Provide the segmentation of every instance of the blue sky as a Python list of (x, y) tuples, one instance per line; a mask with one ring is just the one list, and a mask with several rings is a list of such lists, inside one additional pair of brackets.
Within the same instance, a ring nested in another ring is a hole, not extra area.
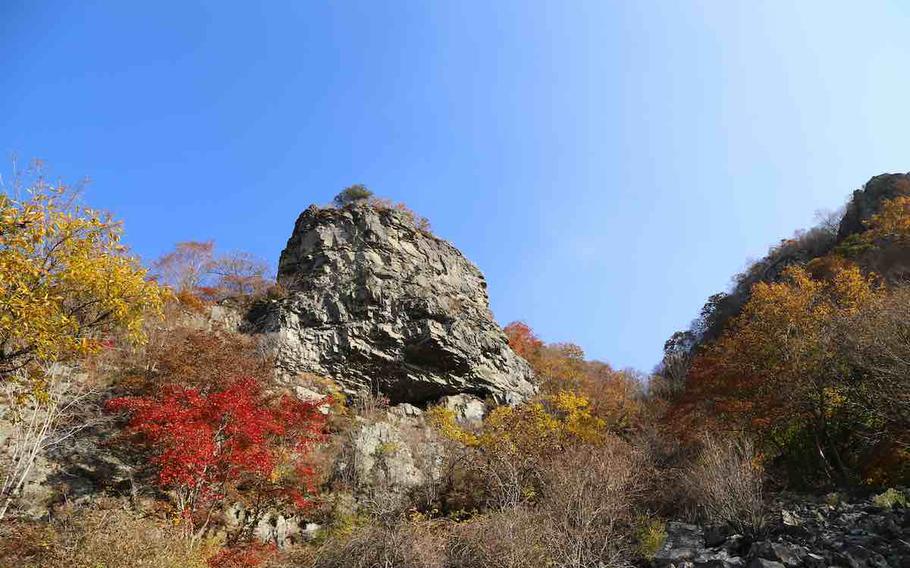
[(0, 153), (47, 160), (53, 174), (68, 180), (91, 177), (87, 201), (124, 219), (129, 244), (145, 258), (154, 258), (179, 240), (213, 239), (224, 249), (243, 249), (275, 262), (299, 213), (311, 203), (326, 203), (344, 186), (359, 182), (428, 216), (438, 234), (461, 248), (487, 275), (494, 314), (501, 323), (523, 318), (547, 341), (576, 341), (591, 357), (648, 370), (658, 361), (664, 339), (695, 317), (704, 299), (779, 239), (813, 223), (815, 210), (834, 208), (873, 174), (909, 170), (910, 8), (904, 2), (534, 1), (242, 2), (46, 2), (0, 1)]

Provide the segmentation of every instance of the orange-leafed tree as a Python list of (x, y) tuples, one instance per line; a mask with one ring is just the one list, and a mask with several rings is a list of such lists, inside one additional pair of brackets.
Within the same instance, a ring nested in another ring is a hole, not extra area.
[(503, 329), (506, 334), (511, 348), (519, 355), (528, 361), (533, 366), (539, 358), (544, 344), (534, 333), (532, 329), (525, 323), (520, 321), (516, 321), (509, 324)]
[(532, 329), (525, 322), (513, 322), (504, 328), (510, 345), (515, 352), (527, 360), (538, 377), (542, 394), (553, 397), (566, 393), (576, 393), (589, 402), (589, 411), (603, 421), (607, 428), (618, 433), (628, 432), (635, 424), (641, 414), (641, 382), (632, 372), (615, 370), (607, 363), (586, 360), (584, 351), (580, 346), (570, 343), (559, 343), (547, 344), (538, 338)]
[[(782, 282), (755, 284), (750, 299), (722, 336), (695, 358), (686, 392), (676, 406), (675, 415), (689, 427), (694, 420), (733, 430), (744, 430), (759, 438), (767, 449), (785, 453), (811, 452), (815, 462), (832, 478), (844, 479), (848, 472), (845, 453), (847, 431), (858, 418), (850, 416), (850, 370), (833, 340), (838, 323), (867, 307), (877, 293), (873, 279), (862, 274), (857, 267), (835, 268), (828, 279), (814, 279), (804, 268), (795, 266), (787, 269)], [(798, 452), (794, 447), (795, 443), (805, 445)]]

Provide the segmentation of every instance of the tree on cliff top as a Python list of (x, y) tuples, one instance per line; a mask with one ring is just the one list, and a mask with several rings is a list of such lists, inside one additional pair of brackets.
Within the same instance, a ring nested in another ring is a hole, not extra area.
[(374, 194), (365, 186), (361, 184), (356, 184), (348, 187), (341, 191), (333, 200), (334, 204), (339, 207), (343, 207), (354, 203), (364, 201), (370, 199)]

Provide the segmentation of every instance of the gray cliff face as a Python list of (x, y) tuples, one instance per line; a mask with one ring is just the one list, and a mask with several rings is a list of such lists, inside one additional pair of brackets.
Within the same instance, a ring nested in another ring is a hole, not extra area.
[(418, 229), (407, 212), (356, 204), (342, 209), (321, 209), (314, 206), (302, 213), (280, 258), (278, 280), (289, 292), (288, 297), (258, 305), (248, 316), (254, 330), (270, 337), (282, 375), (289, 377), (305, 372), (331, 377), (349, 391), (368, 389), (386, 395), (393, 402), (423, 403), (460, 392), (493, 397), (504, 403), (525, 398), (533, 392), (530, 367), (509, 348), (506, 338), (489, 311), (486, 283), (481, 272), (452, 245)]

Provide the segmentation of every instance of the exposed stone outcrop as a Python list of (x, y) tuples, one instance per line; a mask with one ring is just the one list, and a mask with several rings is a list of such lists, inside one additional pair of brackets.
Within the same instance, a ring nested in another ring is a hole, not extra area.
[(467, 393), (508, 402), (523, 399), (533, 392), (530, 367), (509, 348), (506, 338), (489, 311), (486, 283), (481, 272), (452, 245), (418, 228), (406, 212), (360, 204), (338, 209), (323, 209), (313, 206), (301, 214), (279, 262), (278, 282), (289, 291), (286, 298), (261, 302), (247, 316), (253, 331), (268, 335), (282, 373), (286, 378), (304, 372), (331, 377), (349, 391), (369, 390), (382, 393), (392, 401), (420, 404), (454, 394)]
[(865, 224), (872, 216), (880, 211), (883, 202), (896, 197), (910, 195), (910, 174), (882, 174), (872, 178), (860, 189), (854, 191), (840, 222), (838, 232), (838, 240), (842, 240), (853, 234), (862, 232), (865, 228)]
[(400, 405), (391, 409), (383, 416), (370, 420), (358, 419), (348, 436), (345, 446), (336, 464), (337, 475), (359, 494), (374, 497), (378, 494), (385, 494), (383, 498), (400, 497), (407, 492), (431, 482), (439, 476), (439, 472), (444, 456), (444, 449), (434, 430), (426, 424), (419, 409)]

